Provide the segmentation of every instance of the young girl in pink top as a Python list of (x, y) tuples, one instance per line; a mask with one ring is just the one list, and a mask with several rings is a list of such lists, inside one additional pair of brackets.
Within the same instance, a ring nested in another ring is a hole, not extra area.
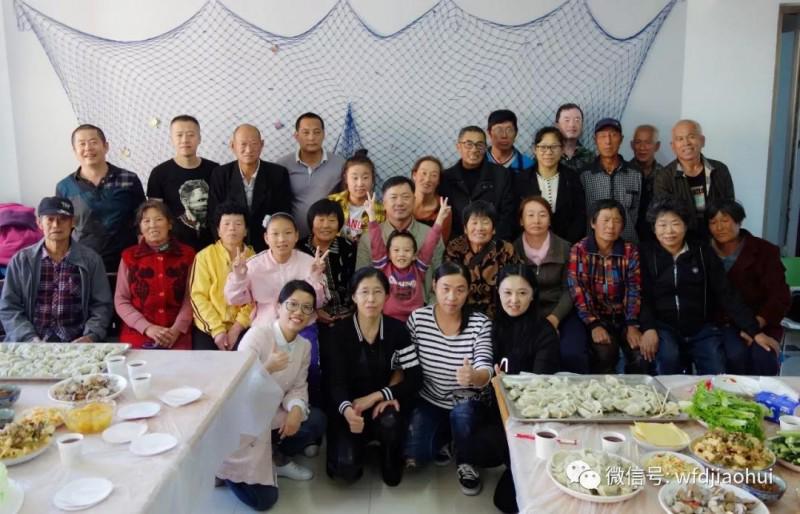
[(452, 211), (445, 198), (440, 197), (440, 208), (434, 224), (418, 252), (416, 241), (410, 233), (394, 231), (384, 244), (381, 228), (377, 220), (374, 207), (375, 203), (374, 195), (369, 194), (364, 206), (369, 217), (369, 232), (372, 262), (374, 267), (383, 271), (390, 283), (390, 294), (384, 306), (383, 312), (387, 315), (405, 322), (412, 311), (424, 305), (424, 276), (430, 264), (434, 250), (441, 237), (442, 225)]

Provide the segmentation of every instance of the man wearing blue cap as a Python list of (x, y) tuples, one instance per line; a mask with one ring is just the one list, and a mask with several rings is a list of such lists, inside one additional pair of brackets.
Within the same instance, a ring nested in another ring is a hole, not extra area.
[(113, 302), (110, 288), (102, 258), (93, 249), (72, 240), (71, 235), (75, 225), (73, 205), (69, 199), (60, 197), (46, 197), (39, 203), (37, 223), (44, 235), (44, 239), (17, 252), (10, 261), (0, 301), (0, 320), (6, 332), (6, 341), (23, 342), (95, 342), (104, 340), (113, 312)]
[(580, 176), (585, 193), (587, 212), (591, 212), (594, 204), (597, 200), (612, 199), (619, 201), (625, 209), (625, 225), (622, 235), (625, 240), (638, 243), (636, 227), (642, 213), (642, 175), (625, 161), (619, 153), (623, 138), (622, 128), (619, 121), (613, 118), (603, 118), (596, 123), (594, 133), (598, 156), (590, 165), (582, 170)]

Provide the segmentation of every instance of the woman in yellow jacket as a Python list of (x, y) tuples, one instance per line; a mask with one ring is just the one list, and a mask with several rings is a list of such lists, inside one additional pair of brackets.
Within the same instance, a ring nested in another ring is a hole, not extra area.
[[(374, 164), (367, 156), (367, 150), (361, 148), (350, 158), (343, 165), (341, 182), (343, 190), (338, 193), (330, 194), (328, 198), (340, 204), (344, 215), (344, 223), (341, 229), (341, 235), (356, 244), (363, 233), (367, 230), (369, 219), (365, 209), (365, 204), (368, 193), (372, 193), (375, 183), (375, 169)], [(385, 212), (383, 206), (380, 202), (375, 202), (375, 209), (376, 218), (379, 223), (383, 222), (385, 218)]]
[(234, 350), (240, 338), (250, 325), (251, 305), (233, 306), (227, 303), (223, 292), (227, 277), (231, 270), (231, 265), (238, 252), (242, 252), (246, 259), (254, 255), (253, 249), (244, 243), (247, 232), (246, 211), (244, 207), (231, 203), (223, 203), (218, 207), (215, 218), (218, 222), (218, 240), (201, 251), (196, 255), (190, 279), (191, 295), (194, 322), (192, 342), (192, 348), (196, 350)]

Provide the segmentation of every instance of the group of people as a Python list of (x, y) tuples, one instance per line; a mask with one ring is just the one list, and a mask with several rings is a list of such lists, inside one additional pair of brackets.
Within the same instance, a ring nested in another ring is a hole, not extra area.
[[(316, 113), (303, 113), (294, 124), (298, 150), (274, 162), (262, 161), (263, 139), (254, 125), (237, 126), (230, 143), (235, 160), (223, 166), (198, 156), (200, 123), (188, 114), (175, 117), (169, 128), (176, 155), (151, 171), (146, 194), (137, 175), (105, 161), (109, 146), (100, 127), (80, 125), (71, 136), (79, 168), (57, 184), (56, 195), (40, 201), (37, 220), (44, 239), (15, 253), (8, 266), (0, 303), (0, 320), (10, 341), (85, 342), (108, 340), (112, 323), (118, 325), (118, 339), (139, 348), (251, 351), (284, 392), (278, 412), (260, 436), (242, 436), (240, 447), (216, 474), (244, 503), (263, 511), (277, 502), (276, 476), (309, 480), (313, 473), (290, 459), (295, 454), (316, 455), (323, 434), (327, 434), (327, 473), (350, 482), (362, 475), (367, 443), (379, 441), (382, 478), (389, 486), (400, 483), (404, 469), (456, 459), (459, 484), (466, 495), (482, 490), (478, 468), (508, 463), (507, 445), (488, 382), (498, 373), (710, 373), (777, 374), (781, 320), (791, 301), (777, 247), (740, 228), (745, 217), (726, 165), (702, 155), (705, 139), (699, 122), (681, 119), (671, 130), (675, 161), (663, 167), (654, 160), (660, 144), (658, 129), (646, 124), (634, 130), (631, 162), (619, 155), (624, 133), (618, 119), (604, 118), (593, 127), (597, 154), (580, 144), (584, 112), (575, 104), (563, 104), (555, 114), (555, 123), (536, 132), (530, 157), (515, 147), (518, 117), (508, 109), (491, 112), (486, 129), (469, 125), (459, 131), (456, 146), (461, 159), (447, 169), (436, 156), (422, 156), (407, 175), (385, 179), (378, 200), (375, 166), (363, 149), (346, 159), (325, 151), (325, 123)], [(506, 513), (516, 511), (512, 476), (506, 471), (495, 492), (495, 504)]]

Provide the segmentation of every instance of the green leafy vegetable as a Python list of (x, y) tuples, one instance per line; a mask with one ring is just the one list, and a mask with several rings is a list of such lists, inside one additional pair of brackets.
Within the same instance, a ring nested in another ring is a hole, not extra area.
[(767, 441), (768, 447), (775, 453), (778, 458), (789, 462), (793, 464), (800, 464), (800, 432), (794, 431), (780, 431), (778, 435), (772, 438)]
[(751, 434), (762, 440), (764, 439), (762, 420), (769, 413), (765, 407), (757, 403), (719, 389), (708, 390), (702, 382), (697, 385), (691, 404), (685, 411), (696, 419), (704, 421), (711, 428), (721, 428), (730, 432), (742, 432)]

